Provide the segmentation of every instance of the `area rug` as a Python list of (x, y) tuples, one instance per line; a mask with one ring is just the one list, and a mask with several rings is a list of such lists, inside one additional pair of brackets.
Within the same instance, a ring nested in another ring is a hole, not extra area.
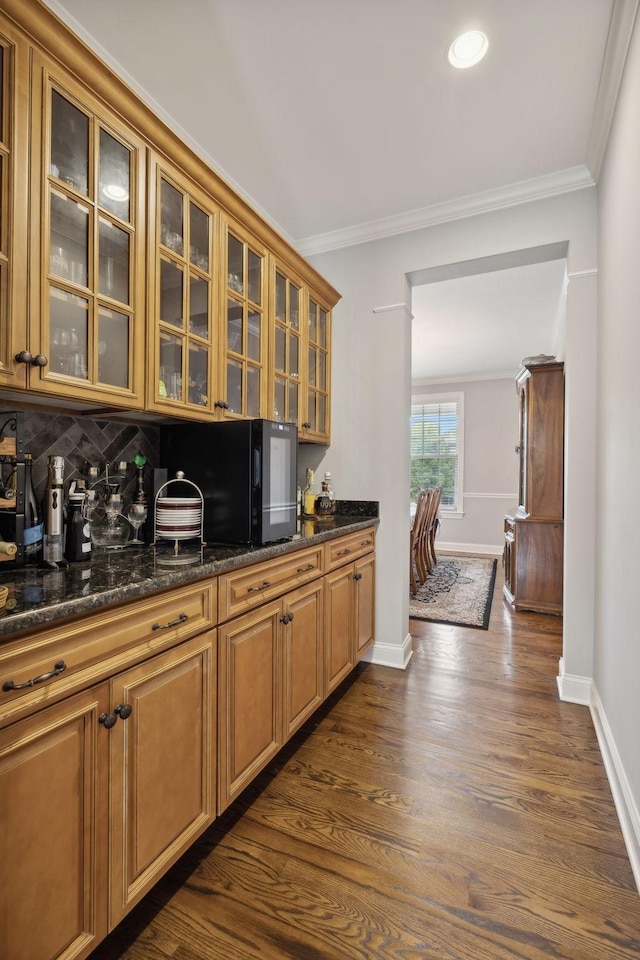
[(409, 612), (410, 618), (483, 629), (488, 629), (497, 564), (496, 559), (447, 555), (439, 555), (437, 563), (423, 585), (419, 587), (415, 595), (410, 595)]

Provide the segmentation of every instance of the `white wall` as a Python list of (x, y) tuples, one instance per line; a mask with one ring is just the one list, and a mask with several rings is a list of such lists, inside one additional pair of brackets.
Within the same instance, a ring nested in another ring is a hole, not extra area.
[(638, 609), (638, 545), (640, 541), (639, 481), (640, 475), (640, 394), (638, 388), (638, 358), (640, 354), (640, 116), (640, 25), (636, 24), (599, 186), (599, 251), (598, 430), (597, 501), (595, 600), (594, 704), (597, 724), (613, 775), (614, 789), (639, 883), (640, 877), (640, 752), (637, 741), (640, 728), (640, 637)]
[(518, 461), (515, 449), (518, 442), (518, 407), (514, 379), (518, 370), (514, 369), (514, 378), (509, 379), (458, 381), (441, 384), (414, 384), (412, 390), (413, 396), (426, 396), (461, 391), (464, 395), (464, 491), (463, 514), (462, 518), (447, 518), (446, 511), (440, 511), (441, 525), (436, 549), (464, 549), (470, 552), (486, 552), (501, 555), (504, 541), (504, 514), (518, 503)]
[[(304, 454), (332, 472), (339, 497), (380, 500), (381, 515), (377, 577), (377, 639), (372, 658), (400, 665), (406, 660), (408, 629), (408, 525), (405, 517), (409, 470), (410, 345), (409, 292), (405, 275), (410, 272), (553, 243), (568, 243), (568, 274), (576, 278), (596, 270), (596, 190), (590, 188), (315, 256), (313, 260), (318, 269), (343, 295), (334, 312), (334, 339), (332, 444), (324, 456), (318, 451)], [(589, 579), (594, 553), (584, 556), (577, 577), (569, 569), (565, 581), (565, 616), (564, 665), (571, 676), (592, 657), (593, 639), (592, 617), (584, 623), (584, 581)], [(566, 449), (567, 462), (590, 466), (594, 457), (594, 430), (574, 433)], [(591, 370), (581, 377), (581, 357), (575, 357), (572, 404), (589, 408), (594, 390)], [(597, 305), (567, 297), (567, 330), (578, 328), (586, 308), (588, 330)], [(566, 537), (577, 536), (585, 525), (593, 527), (594, 517), (585, 513), (566, 527)], [(374, 313), (375, 308), (392, 307), (388, 312)]]

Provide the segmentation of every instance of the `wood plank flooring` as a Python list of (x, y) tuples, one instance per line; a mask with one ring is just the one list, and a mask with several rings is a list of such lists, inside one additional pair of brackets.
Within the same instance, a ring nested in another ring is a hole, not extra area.
[(91, 960), (493, 960), (640, 960), (640, 904), (587, 707), (559, 702), (555, 680), (561, 651), (561, 619), (544, 615), (512, 613), (504, 603), (498, 575), (489, 631), (411, 621), (415, 652), (407, 672), (364, 664), (285, 750), (92, 955)]

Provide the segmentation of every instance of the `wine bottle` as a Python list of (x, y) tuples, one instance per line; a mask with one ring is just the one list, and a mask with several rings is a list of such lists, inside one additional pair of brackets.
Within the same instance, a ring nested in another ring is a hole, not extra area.
[(39, 511), (32, 478), (32, 455), (27, 453), (25, 457), (25, 484), (24, 509), (25, 513), (24, 524), (24, 541), (25, 563), (36, 564), (42, 559), (43, 549), (44, 525)]

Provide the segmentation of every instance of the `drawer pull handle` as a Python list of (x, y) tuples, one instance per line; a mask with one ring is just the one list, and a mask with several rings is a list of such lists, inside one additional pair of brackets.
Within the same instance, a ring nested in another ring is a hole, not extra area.
[(257, 586), (252, 586), (248, 587), (247, 592), (249, 593), (253, 592), (260, 591), (267, 588), (271, 585), (270, 581), (265, 580)]
[(189, 617), (186, 613), (180, 613), (176, 619), (165, 624), (154, 623), (151, 628), (153, 631), (172, 628), (181, 624), (187, 621)]
[(342, 556), (347, 555), (351, 552), (350, 548), (345, 548), (345, 549), (338, 551), (337, 550), (336, 556)]
[(369, 539), (366, 540), (362, 541), (361, 542), (361, 546), (365, 546), (372, 545), (373, 541)]
[(7, 692), (25, 689), (52, 679), (61, 673), (66, 670), (66, 664), (62, 659), (55, 663), (53, 670), (22, 683), (15, 683), (11, 680), (5, 681), (2, 687), (3, 692)]
[(311, 563), (310, 563), (306, 565), (307, 566), (297, 568), (297, 573), (302, 573), (310, 571), (314, 569), (315, 569), (315, 564)]

